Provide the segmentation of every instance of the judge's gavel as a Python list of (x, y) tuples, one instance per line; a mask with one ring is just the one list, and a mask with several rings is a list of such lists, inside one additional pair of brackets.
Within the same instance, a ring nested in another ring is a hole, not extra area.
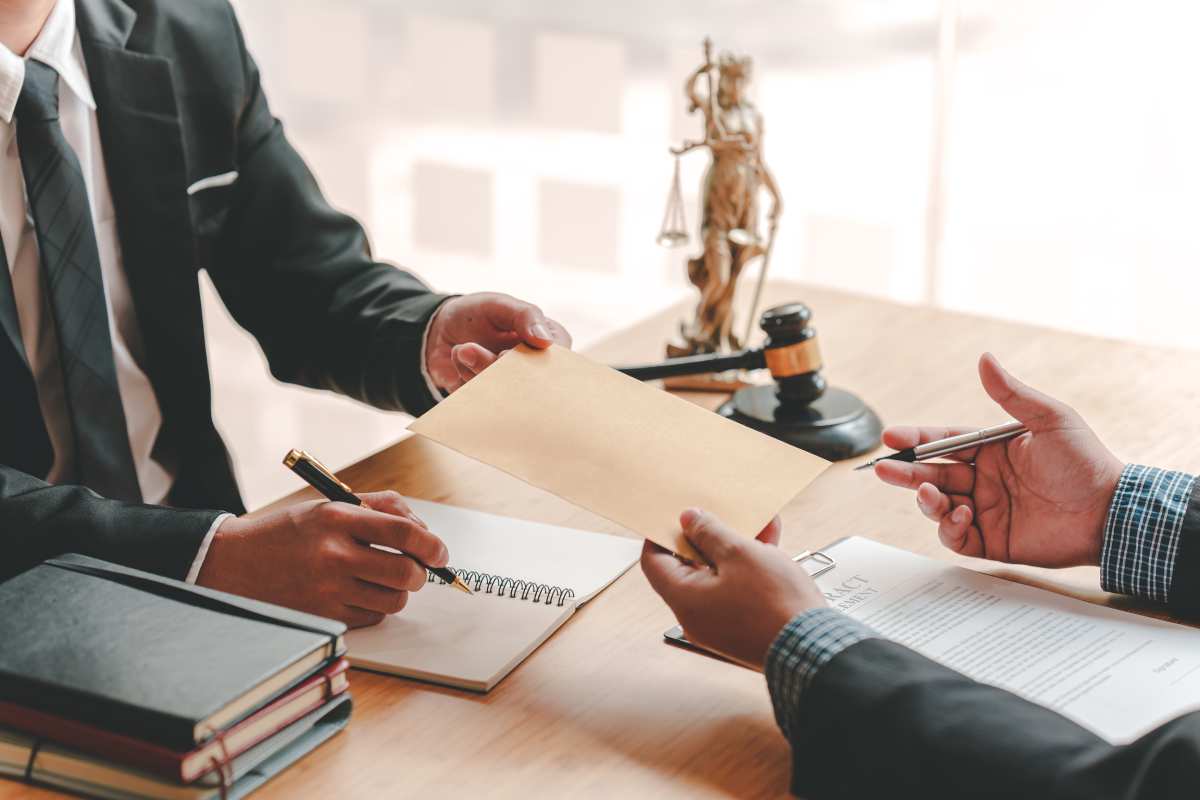
[(768, 309), (762, 314), (759, 325), (768, 338), (762, 347), (745, 349), (729, 354), (704, 354), (674, 358), (656, 364), (618, 367), (619, 371), (642, 381), (739, 369), (768, 369), (778, 386), (780, 397), (800, 403), (810, 403), (825, 393), (826, 383), (819, 371), (822, 366), (815, 331), (809, 324), (812, 318), (812, 311), (802, 303), (792, 303)]
[(822, 367), (816, 332), (809, 324), (813, 315), (804, 303), (791, 303), (767, 309), (760, 318), (760, 326), (767, 338), (763, 346), (726, 354), (704, 354), (675, 358), (654, 364), (617, 367), (619, 371), (642, 381), (739, 369), (768, 369), (774, 381), (773, 385), (744, 387), (717, 410), (721, 415), (831, 460), (848, 459), (868, 452), (879, 446), (882, 424), (874, 412), (855, 395), (842, 389), (828, 387), (820, 371)]

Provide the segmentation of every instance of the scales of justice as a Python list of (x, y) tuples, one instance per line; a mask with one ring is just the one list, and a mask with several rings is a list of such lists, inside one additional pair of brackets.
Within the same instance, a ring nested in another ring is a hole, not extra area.
[[(687, 260), (687, 275), (701, 295), (692, 319), (680, 324), (681, 343), (668, 343), (664, 363), (618, 368), (640, 380), (664, 379), (670, 388), (735, 392), (717, 413), (830, 460), (853, 458), (879, 447), (882, 425), (876, 414), (851, 392), (825, 385), (815, 330), (809, 325), (813, 314), (802, 302), (768, 308), (757, 321), (767, 340), (761, 347), (746, 348), (752, 335), (782, 211), (781, 193), (762, 156), (763, 115), (745, 97), (753, 62), (726, 52), (713, 61), (711, 39), (704, 39), (704, 62), (688, 76), (684, 89), (690, 113), (703, 113), (704, 136), (669, 150), (675, 159), (674, 174), (657, 243), (674, 249), (689, 244), (680, 176), (680, 159), (694, 151), (708, 151), (711, 160), (702, 184), (701, 253)], [(743, 335), (736, 335), (733, 309), (739, 276), (758, 258), (762, 261)], [(768, 369), (772, 382), (755, 385), (743, 379), (746, 371)], [(770, 198), (765, 235), (760, 233), (759, 198), (764, 194)], [(703, 78), (705, 93), (698, 88)]]

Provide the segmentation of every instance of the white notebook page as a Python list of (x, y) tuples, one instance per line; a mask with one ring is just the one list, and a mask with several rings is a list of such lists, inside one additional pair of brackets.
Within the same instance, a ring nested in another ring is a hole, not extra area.
[(347, 635), (348, 654), (354, 666), (477, 691), (488, 691), (544, 641), (574, 613), (575, 607), (569, 604), (561, 606), (486, 595), (472, 597), (441, 584), (429, 584), (422, 591), (412, 594), (406, 608), (375, 626), (352, 631)]
[(1114, 743), (1125, 743), (1183, 713), (1200, 708), (1200, 630), (1100, 606), (951, 565), (858, 537), (851, 537), (823, 550), (836, 560), (837, 567), (816, 579), (831, 604), (879, 632), (977, 680), (999, 686), (1056, 711)]
[(526, 521), (419, 500), (409, 499), (410, 507), (448, 547), (451, 567), (484, 572), (568, 588), (574, 591), (577, 605), (585, 602), (622, 574), (640, 558), (642, 540), (609, 535)]
[(631, 567), (640, 555), (641, 541), (524, 521), (417, 500), (408, 501), (415, 512), (449, 547), (451, 567), (571, 589), (576, 595), (559, 605), (556, 598), (551, 604), (479, 591), (473, 597), (434, 582), (411, 594), (406, 608), (378, 625), (348, 633), (349, 659), (357, 666), (482, 692), (491, 689), (570, 617), (576, 607), (595, 595)]

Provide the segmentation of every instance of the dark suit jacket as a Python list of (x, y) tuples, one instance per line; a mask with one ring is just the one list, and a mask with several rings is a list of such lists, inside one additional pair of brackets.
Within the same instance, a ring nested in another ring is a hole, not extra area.
[[(433, 403), (419, 372), (423, 329), (442, 299), (410, 274), (371, 259), (365, 233), (355, 221), (331, 208), (270, 110), (233, 13), (226, 0), (77, 0), (77, 25), (93, 91), (127, 276), (146, 351), (146, 368), (164, 416), (159, 446), (178, 457), (178, 477), (168, 500), (180, 510), (123, 504), (103, 499), (84, 488), (43, 484), (53, 458), (21, 340), (7, 267), (0, 272), (0, 580), (48, 557), (71, 550), (177, 578), (184, 576), (218, 511), (243, 511), (227, 452), (214, 427), (197, 276), (206, 269), (231, 313), (259, 342), (279, 380), (338, 391), (377, 406), (420, 413)], [(186, 194), (196, 180), (237, 170), (235, 184)]]
[[(815, 800), (830, 798), (1064, 798), (1072, 800), (1167, 800), (1200, 797), (1200, 713), (1189, 714), (1163, 725), (1130, 745), (1115, 747), (1058, 714), (997, 688), (977, 683), (898, 644), (872, 638), (848, 647), (822, 667), (802, 696), (793, 733), (793, 793)], [(1172, 581), (1170, 608), (1175, 616), (1200, 617), (1200, 492), (1194, 493), (1189, 504)]]
[(902, 646), (880, 639), (869, 639), (849, 647), (826, 664), (803, 695), (799, 723), (792, 739), (794, 759), (792, 791), (811, 800), (831, 798), (1058, 798), (1074, 800), (1168, 800), (1200, 797), (1200, 713), (1189, 714), (1162, 726), (1128, 746), (1115, 747), (1058, 714), (1005, 691), (972, 681)]

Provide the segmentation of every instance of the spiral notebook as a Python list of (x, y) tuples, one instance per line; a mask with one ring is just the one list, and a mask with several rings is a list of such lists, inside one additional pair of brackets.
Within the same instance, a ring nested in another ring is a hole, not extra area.
[(520, 520), (411, 499), (410, 506), (447, 545), (455, 571), (476, 594), (469, 596), (435, 580), (411, 595), (406, 608), (375, 626), (350, 632), (346, 638), (352, 665), (362, 668), (480, 692), (489, 691), (565, 623), (576, 610), (628, 570), (639, 558), (642, 541)]

